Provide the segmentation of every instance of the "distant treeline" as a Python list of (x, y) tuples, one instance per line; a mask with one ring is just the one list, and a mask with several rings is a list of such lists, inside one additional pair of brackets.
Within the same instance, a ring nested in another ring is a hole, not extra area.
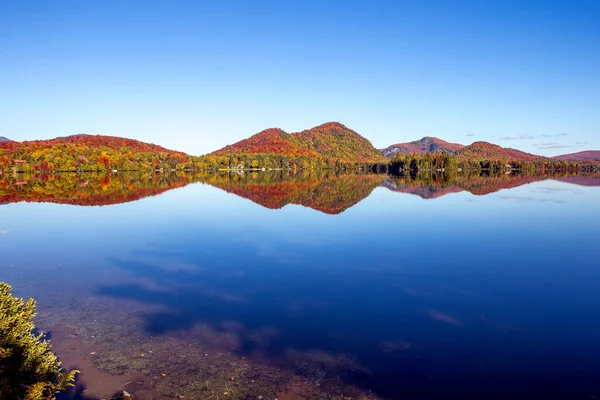
[(392, 173), (398, 172), (419, 171), (455, 171), (462, 170), (485, 171), (499, 172), (509, 170), (517, 170), (527, 172), (538, 172), (542, 173), (566, 171), (568, 172), (585, 171), (597, 171), (600, 163), (590, 161), (580, 162), (557, 161), (550, 159), (541, 159), (533, 161), (524, 161), (471, 159), (443, 152), (441, 153), (409, 154), (397, 154), (394, 158), (390, 160), (389, 168)]
[(336, 159), (316, 157), (296, 156), (290, 156), (283, 154), (265, 153), (241, 154), (231, 153), (221, 154), (222, 155), (213, 154), (197, 157), (191, 157), (194, 163), (199, 169), (208, 170), (236, 169), (240, 168), (249, 169), (271, 169), (294, 170), (336, 170), (340, 171), (347, 170), (370, 170), (379, 165), (385, 165), (385, 163), (352, 162)]

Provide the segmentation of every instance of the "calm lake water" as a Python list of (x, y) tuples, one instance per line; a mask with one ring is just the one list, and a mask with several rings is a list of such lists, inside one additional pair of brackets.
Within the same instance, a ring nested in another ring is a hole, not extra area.
[[(16, 295), (38, 299), (38, 325), (50, 333), (58, 349), (76, 344), (65, 357), (109, 374), (135, 378), (124, 387), (142, 398), (300, 399), (305, 398), (484, 399), (600, 399), (600, 181), (598, 177), (537, 178), (501, 176), (419, 180), (382, 176), (308, 176), (291, 178), (282, 174), (233, 175), (200, 177), (56, 177), (40, 179), (9, 179), (0, 188), (0, 279), (11, 283)], [(88, 396), (117, 388), (101, 387), (90, 372)]]

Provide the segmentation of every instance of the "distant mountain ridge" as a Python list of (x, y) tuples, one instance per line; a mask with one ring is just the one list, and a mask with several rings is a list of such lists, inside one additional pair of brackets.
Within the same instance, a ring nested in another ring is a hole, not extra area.
[(506, 148), (487, 142), (480, 141), (464, 147), (455, 153), (458, 159), (474, 161), (492, 160), (497, 161), (508, 162), (515, 161), (526, 162), (543, 161), (548, 159), (542, 156), (531, 154), (510, 148)]
[(383, 162), (387, 161), (371, 143), (370, 141), (342, 124), (337, 122), (329, 122), (313, 128), (296, 133), (288, 133), (278, 128), (271, 128), (258, 133), (248, 138), (227, 146), (210, 154), (217, 155), (222, 155), (230, 153), (237, 154), (264, 154), (271, 153), (294, 157), (319, 158), (330, 160), (338, 160), (346, 162)]
[(369, 140), (339, 122), (329, 122), (313, 128), (294, 133), (288, 133), (278, 128), (269, 128), (204, 156), (194, 157), (182, 152), (169, 150), (161, 146), (125, 138), (101, 135), (78, 134), (47, 140), (17, 142), (0, 136), (0, 168), (12, 167), (16, 164), (44, 170), (116, 169), (133, 170), (137, 168), (150, 169), (173, 168), (179, 164), (179, 168), (195, 169), (211, 168), (226, 169), (235, 168), (239, 166), (272, 169), (297, 169), (332, 168), (332, 162), (341, 163), (343, 168), (352, 164), (387, 164), (397, 155), (436, 153), (454, 154), (456, 161), (475, 163), (487, 161), (498, 163), (545, 163), (557, 161), (577, 162), (585, 165), (600, 163), (600, 151), (587, 151), (550, 157), (546, 157), (481, 141), (465, 146), (461, 144), (447, 142), (435, 137), (427, 137), (411, 142), (395, 144), (378, 151)]
[(568, 154), (551, 157), (552, 160), (559, 161), (600, 161), (600, 151), (596, 150), (590, 150), (586, 151), (583, 151), (575, 153)]
[(399, 153), (404, 154), (409, 154), (413, 153), (422, 154), (429, 152), (446, 152), (450, 154), (454, 154), (465, 146), (461, 144), (447, 142), (441, 139), (434, 137), (424, 137), (421, 139), (416, 141), (405, 143), (400, 143), (392, 145), (379, 151), (386, 157), (391, 158)]

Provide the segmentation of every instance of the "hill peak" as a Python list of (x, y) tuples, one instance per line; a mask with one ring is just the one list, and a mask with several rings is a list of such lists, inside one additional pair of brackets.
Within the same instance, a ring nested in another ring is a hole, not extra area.
[(346, 127), (346, 126), (339, 122), (335, 121), (329, 121), (331, 122), (326, 122), (310, 129), (330, 128), (335, 128), (350, 129)]
[(11, 141), (11, 140), (5, 137), (1, 136), (0, 137), (0, 142), (7, 142)]
[(275, 135), (288, 134), (280, 128), (267, 128), (251, 136), (252, 137), (256, 136)]
[(394, 144), (384, 149), (380, 150), (383, 155), (389, 158), (393, 157), (397, 154), (408, 154), (412, 153), (423, 154), (429, 152), (446, 152), (452, 154), (464, 147), (462, 144), (452, 143), (443, 140), (436, 137), (426, 136), (421, 139), (411, 142)]
[(513, 162), (517, 161), (524, 162), (528, 162), (544, 160), (545, 157), (540, 156), (509, 148), (504, 148), (498, 145), (483, 141), (477, 141), (468, 146), (465, 146), (456, 153), (459, 158), (474, 160), (496, 160), (506, 162)]
[(349, 162), (386, 162), (383, 158), (368, 140), (339, 122), (331, 121), (297, 133), (287, 133), (278, 128), (270, 128), (262, 131), (248, 138), (227, 146), (213, 153), (217, 155), (228, 153), (251, 154), (278, 154), (293, 157), (305, 157), (315, 159)]

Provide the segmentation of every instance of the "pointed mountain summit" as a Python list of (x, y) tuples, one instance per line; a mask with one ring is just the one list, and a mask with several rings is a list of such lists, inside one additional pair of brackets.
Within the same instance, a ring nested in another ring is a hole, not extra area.
[(461, 144), (450, 143), (435, 137), (426, 137), (412, 142), (395, 144), (379, 151), (386, 157), (391, 158), (399, 153), (404, 154), (409, 154), (413, 153), (422, 154), (429, 152), (446, 152), (452, 154), (456, 153), (459, 150), (465, 146)]
[(342, 124), (337, 122), (329, 122), (307, 130), (292, 135), (294, 140), (299, 143), (318, 153), (322, 158), (345, 160), (356, 162), (386, 162), (387, 160), (381, 156), (377, 149), (373, 146), (369, 140)]
[(319, 158), (329, 160), (337, 160), (347, 162), (387, 162), (373, 146), (370, 141), (338, 122), (329, 122), (313, 128), (296, 133), (288, 133), (278, 128), (271, 128), (258, 133), (248, 138), (227, 146), (213, 153), (214, 155), (233, 154), (275, 154), (296, 157)]

